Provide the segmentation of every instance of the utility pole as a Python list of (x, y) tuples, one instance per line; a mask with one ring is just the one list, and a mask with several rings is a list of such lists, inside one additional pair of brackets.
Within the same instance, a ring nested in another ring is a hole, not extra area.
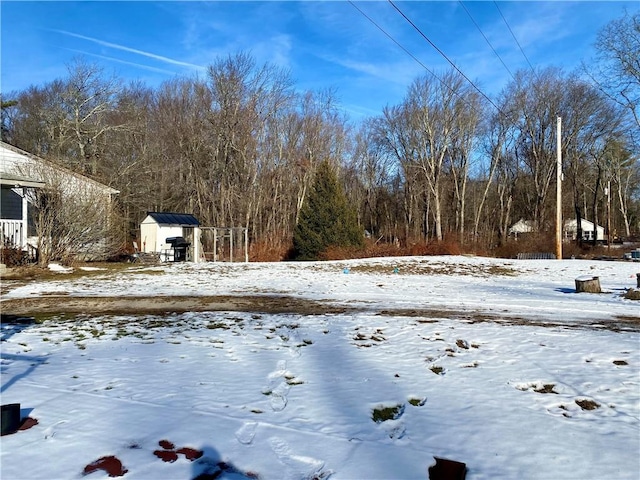
[(561, 139), (561, 117), (557, 117), (557, 154), (556, 177), (556, 258), (560, 260), (562, 259), (562, 238), (563, 234), (562, 229), (562, 162), (561, 146), (562, 148)]
[(611, 180), (609, 180), (606, 188), (607, 202), (607, 248), (608, 254), (610, 254), (611, 248)]

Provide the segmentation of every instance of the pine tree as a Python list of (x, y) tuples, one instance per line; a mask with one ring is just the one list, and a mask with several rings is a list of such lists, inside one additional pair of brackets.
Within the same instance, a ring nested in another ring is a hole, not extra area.
[(357, 222), (355, 210), (350, 208), (345, 194), (338, 181), (337, 175), (328, 162), (324, 161), (318, 167), (313, 184), (306, 198), (300, 213), (298, 222), (295, 228), (293, 237), (294, 255), (297, 260), (316, 260), (329, 247), (363, 247), (363, 231)]

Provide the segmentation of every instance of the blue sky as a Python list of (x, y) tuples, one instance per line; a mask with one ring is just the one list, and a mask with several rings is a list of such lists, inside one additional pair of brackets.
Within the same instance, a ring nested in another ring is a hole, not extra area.
[[(222, 56), (243, 51), (251, 54), (259, 64), (267, 62), (288, 69), (298, 90), (335, 89), (342, 108), (353, 120), (379, 114), (384, 106), (399, 104), (412, 80), (428, 72), (357, 10), (362, 11), (429, 69), (439, 73), (450, 65), (387, 1), (355, 2), (356, 8), (347, 1), (303, 2), (286, 1), (162, 2), (41, 1), (37, 2), (3, 0), (0, 4), (1, 26), (1, 90), (4, 94), (65, 77), (67, 66), (74, 57), (81, 56), (126, 80), (139, 80), (153, 87), (176, 76), (189, 75), (206, 76), (206, 67)], [(594, 55), (593, 46), (597, 33), (608, 21), (638, 10), (638, 2), (567, 2), (397, 1), (396, 5), (470, 78), (489, 95), (497, 93), (512, 78), (502, 61), (512, 73), (529, 65), (508, 28), (510, 28), (533, 67), (558, 66), (569, 71)]]

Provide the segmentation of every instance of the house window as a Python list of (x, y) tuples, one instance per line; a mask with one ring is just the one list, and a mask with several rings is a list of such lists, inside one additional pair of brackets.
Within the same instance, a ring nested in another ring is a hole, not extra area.
[(22, 220), (22, 197), (17, 193), (11, 189), (7, 188), (1, 188), (0, 209), (0, 218), (8, 220)]

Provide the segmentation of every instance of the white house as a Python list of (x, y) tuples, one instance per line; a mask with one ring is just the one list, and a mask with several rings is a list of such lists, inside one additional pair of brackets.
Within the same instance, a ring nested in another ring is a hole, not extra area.
[(145, 253), (152, 253), (159, 254), (162, 261), (171, 261), (176, 260), (174, 247), (169, 241), (170, 238), (182, 237), (189, 243), (192, 248), (188, 259), (192, 259), (197, 260), (200, 255), (199, 249), (200, 243), (199, 221), (191, 214), (164, 212), (148, 212), (147, 215), (140, 225), (140, 231), (141, 251)]
[(533, 221), (521, 219), (509, 228), (509, 235), (513, 236), (517, 239), (519, 235), (524, 234), (530, 233), (534, 232), (534, 225)]
[[(605, 231), (604, 227), (598, 225), (594, 227), (594, 223), (583, 218), (581, 219), (582, 239), (585, 241), (592, 241), (594, 237), (597, 232), (597, 240), (605, 240)], [(565, 240), (576, 240), (577, 236), (577, 223), (576, 219), (572, 219), (565, 222), (564, 235)]]
[(36, 156), (4, 142), (0, 142), (0, 176), (2, 188), (2, 202), (0, 206), (0, 227), (2, 244), (26, 250), (29, 245), (34, 246), (38, 243), (29, 221), (31, 213), (31, 202), (34, 197), (34, 190), (43, 188), (58, 191), (63, 199), (82, 199), (82, 203), (95, 205), (94, 211), (99, 211), (101, 216), (100, 221), (107, 222), (113, 205), (113, 198), (119, 191), (40, 157)]

